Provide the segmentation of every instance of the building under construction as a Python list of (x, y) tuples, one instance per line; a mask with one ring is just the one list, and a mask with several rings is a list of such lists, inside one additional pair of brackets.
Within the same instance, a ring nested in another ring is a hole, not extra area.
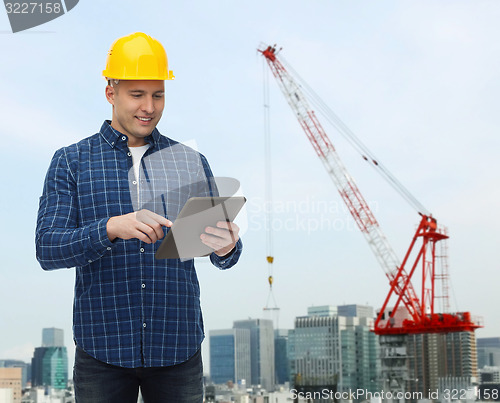
[[(450, 312), (448, 297), (447, 233), (445, 228), (439, 226), (436, 219), (381, 163), (375, 156), (329, 108), (282, 58), (277, 47), (264, 45), (258, 50), (264, 57), (280, 88), (309, 140), (385, 273), (389, 281), (389, 291), (375, 320), (373, 331), (379, 336), (382, 367), (380, 379), (384, 392), (422, 392), (421, 398), (427, 398), (432, 391), (434, 399), (439, 389), (461, 385), (469, 386), (475, 381), (476, 371), (475, 329), (480, 326), (477, 320), (472, 318), (469, 312)], [(316, 107), (342, 136), (358, 151), (363, 160), (374, 168), (419, 213), (420, 221), (403, 259), (399, 259), (389, 243), (368, 204), (340, 158), (334, 146), (310, 105), (309, 101), (314, 102)], [(438, 307), (436, 301), (441, 302), (441, 312), (437, 311)], [(420, 289), (414, 288), (414, 284), (421, 284)], [(416, 400), (405, 396), (409, 400)]]
[(442, 397), (446, 389), (462, 391), (461, 395), (477, 383), (477, 366), (475, 333), (470, 332), (429, 333), (402, 335), (380, 335), (381, 355), (381, 376), (384, 385), (383, 390), (398, 391), (407, 396), (407, 400), (413, 401), (418, 400), (413, 392), (420, 392), (423, 399)]

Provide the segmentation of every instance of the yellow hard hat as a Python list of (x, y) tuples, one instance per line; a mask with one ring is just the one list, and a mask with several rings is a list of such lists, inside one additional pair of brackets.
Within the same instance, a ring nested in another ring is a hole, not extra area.
[(166, 53), (161, 43), (157, 40), (141, 32), (137, 32), (117, 39), (112, 45), (108, 53), (106, 64), (106, 68), (103, 72), (103, 76), (107, 78), (123, 80), (172, 80), (175, 78), (172, 71), (168, 69), (168, 61)]

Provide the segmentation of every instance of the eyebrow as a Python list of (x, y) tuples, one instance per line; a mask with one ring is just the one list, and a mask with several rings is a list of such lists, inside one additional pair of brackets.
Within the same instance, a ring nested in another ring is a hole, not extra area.
[[(131, 94), (133, 93), (138, 94), (143, 94), (147, 93), (147, 91), (136, 89), (132, 89), (127, 92)], [(152, 94), (164, 94), (165, 91), (163, 90), (158, 90), (160, 91), (156, 91)]]

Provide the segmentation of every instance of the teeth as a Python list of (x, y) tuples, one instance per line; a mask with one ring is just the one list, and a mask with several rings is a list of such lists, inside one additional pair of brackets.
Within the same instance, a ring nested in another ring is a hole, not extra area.
[(153, 119), (151, 118), (146, 118), (138, 117), (139, 120), (144, 121), (149, 121)]

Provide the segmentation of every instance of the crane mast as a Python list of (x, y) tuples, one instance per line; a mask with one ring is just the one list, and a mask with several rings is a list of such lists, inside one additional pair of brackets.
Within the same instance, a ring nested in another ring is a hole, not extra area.
[[(265, 58), (278, 84), (314, 149), (333, 181), (356, 223), (363, 234), (388, 278), (391, 287), (375, 322), (375, 333), (387, 335), (394, 334), (451, 332), (452, 331), (471, 331), (478, 327), (471, 319), (468, 312), (453, 314), (438, 314), (434, 313), (436, 242), (449, 238), (437, 225), (436, 220), (431, 216), (420, 212), (421, 220), (410, 246), (401, 264), (386, 238), (368, 204), (342, 162), (333, 145), (309, 104), (298, 83), (279, 60), (274, 46), (265, 46), (258, 50)], [(422, 291), (419, 299), (410, 279), (418, 267), (422, 267)], [(406, 309), (406, 316), (405, 320), (396, 320), (397, 310), (402, 305)], [(395, 305), (389, 308), (389, 302), (395, 295), (397, 299)], [(410, 257), (416, 254), (415, 260), (411, 265)], [(419, 249), (416, 242), (422, 239), (422, 244)], [(390, 309), (389, 314), (384, 313)], [(408, 272), (404, 267), (409, 267)]]

